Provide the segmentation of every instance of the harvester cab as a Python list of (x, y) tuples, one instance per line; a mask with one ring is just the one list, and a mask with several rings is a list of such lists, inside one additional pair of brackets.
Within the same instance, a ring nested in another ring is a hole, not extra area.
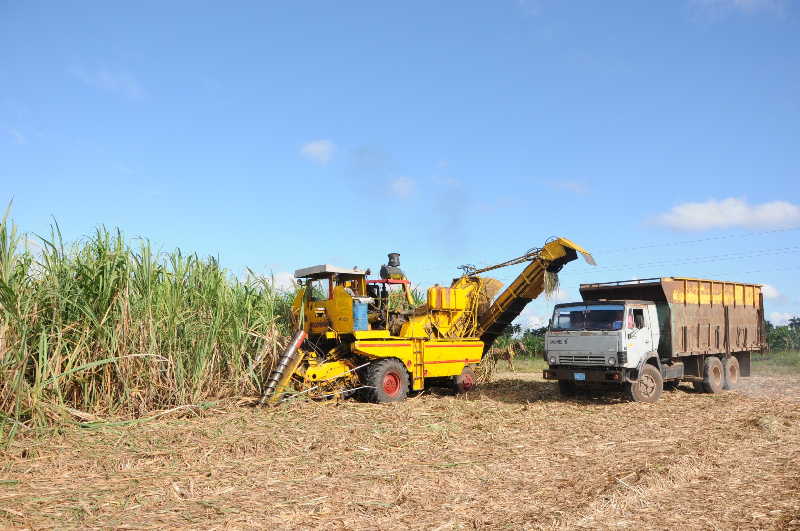
[[(587, 250), (564, 238), (555, 238), (517, 258), (482, 269), (465, 266), (462, 274), (447, 287), (437, 285), (428, 289), (426, 304), (416, 304), (408, 280), (400, 268), (398, 253), (390, 253), (388, 263), (381, 267), (380, 279), (368, 279), (369, 270), (339, 268), (325, 264), (298, 270), (294, 273), (301, 283), (293, 305), (297, 333), (274, 368), (266, 384), (262, 402), (279, 400), (290, 391), (321, 398), (356, 391), (367, 401), (384, 402), (403, 400), (411, 391), (421, 391), (427, 385), (449, 385), (458, 393), (476, 385), (472, 365), (479, 363), (494, 341), (532, 299), (557, 289), (557, 272), (580, 254), (591, 264), (595, 263)], [(504, 291), (497, 295), (503, 283), (480, 274), (496, 269), (528, 262), (526, 266)]]
[(356, 268), (350, 269), (341, 268), (325, 264), (297, 270), (294, 275), (301, 283), (293, 305), (293, 312), (299, 325), (309, 336), (324, 335), (352, 334), (356, 330), (367, 330), (366, 309), (371, 300), (367, 293), (366, 277), (368, 272)]
[(357, 332), (393, 329), (398, 332), (400, 324), (405, 322), (416, 306), (410, 287), (410, 282), (400, 268), (398, 253), (389, 253), (389, 262), (380, 268), (380, 279), (366, 279), (371, 270), (345, 269), (325, 264), (297, 270), (295, 274), (301, 285), (293, 304), (293, 312), (297, 325), (311, 337), (320, 336), (314, 343), (321, 344), (328, 340), (338, 340), (341, 335), (352, 335)]

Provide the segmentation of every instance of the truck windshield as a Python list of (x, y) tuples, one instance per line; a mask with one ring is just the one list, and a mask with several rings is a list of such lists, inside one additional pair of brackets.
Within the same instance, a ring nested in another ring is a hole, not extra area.
[(581, 304), (555, 308), (551, 330), (618, 330), (622, 328), (624, 315), (624, 305), (590, 305)]

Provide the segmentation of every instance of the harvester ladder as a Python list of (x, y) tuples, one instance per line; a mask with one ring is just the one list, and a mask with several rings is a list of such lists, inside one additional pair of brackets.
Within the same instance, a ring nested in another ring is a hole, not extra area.
[(413, 380), (412, 385), (412, 389), (416, 390), (424, 388), (424, 378), (425, 374), (424, 361), (424, 340), (420, 339), (412, 339), (413, 357), (413, 361), (412, 376)]

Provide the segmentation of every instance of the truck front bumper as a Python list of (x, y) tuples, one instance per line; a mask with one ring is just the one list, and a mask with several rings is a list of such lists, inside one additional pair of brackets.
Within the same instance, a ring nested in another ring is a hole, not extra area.
[[(567, 380), (579, 383), (622, 383), (626, 381), (626, 369), (622, 368), (604, 367), (582, 367), (553, 366), (542, 371), (544, 379), (553, 380)], [(584, 376), (580, 379), (576, 378), (576, 374)]]

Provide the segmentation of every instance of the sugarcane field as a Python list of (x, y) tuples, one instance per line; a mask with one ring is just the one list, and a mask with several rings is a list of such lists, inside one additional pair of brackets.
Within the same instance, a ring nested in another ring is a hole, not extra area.
[(800, 41), (800, 5), (788, 0), (694, 0), (584, 3), (547, 0), (364, 2), (105, 2), (0, 4), (0, 529), (557, 530), (587, 529), (800, 530)]

